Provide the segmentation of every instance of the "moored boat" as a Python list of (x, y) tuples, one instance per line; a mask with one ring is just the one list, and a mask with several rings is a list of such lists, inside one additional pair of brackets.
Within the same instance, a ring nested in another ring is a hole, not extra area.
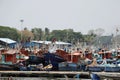
[(94, 61), (93, 59), (93, 62), (89, 65), (87, 66), (87, 70), (90, 71), (95, 72), (99, 72), (103, 71), (108, 72), (119, 72), (120, 71), (120, 67), (112, 63), (112, 61), (108, 60), (107, 62), (106, 57), (102, 62), (101, 64), (97, 64), (96, 58)]

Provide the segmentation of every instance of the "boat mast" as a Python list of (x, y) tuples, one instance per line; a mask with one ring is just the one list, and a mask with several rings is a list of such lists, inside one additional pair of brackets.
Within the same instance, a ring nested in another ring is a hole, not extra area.
[(22, 32), (22, 28), (24, 20), (22, 19), (20, 20), (21, 24), (20, 27), (21, 25), (21, 48), (23, 47), (23, 43), (22, 45), (23, 39), (22, 40), (23, 35)]
[(21, 41), (22, 39), (22, 27), (24, 20), (22, 19), (20, 20), (21, 24)]
[(118, 48), (117, 37), (119, 30), (120, 29), (116, 28), (116, 33), (115, 44), (115, 48), (117, 49)]

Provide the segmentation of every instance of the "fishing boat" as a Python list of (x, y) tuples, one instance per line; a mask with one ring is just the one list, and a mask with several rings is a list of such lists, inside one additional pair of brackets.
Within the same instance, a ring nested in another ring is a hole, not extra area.
[(62, 62), (65, 62), (66, 60), (60, 56), (54, 53), (44, 53), (43, 55), (46, 63), (48, 64), (52, 64), (53, 65), (52, 70), (58, 70), (58, 64)]
[(91, 64), (87, 66), (87, 70), (90, 71), (95, 72), (99, 72), (103, 71), (108, 72), (119, 72), (120, 71), (120, 67), (114, 64), (113, 65), (113, 61), (108, 59), (108, 61), (105, 57), (105, 60), (104, 58), (101, 64), (97, 64), (97, 62), (95, 58)]
[(78, 64), (71, 62), (61, 62), (63, 63), (59, 63), (59, 71), (80, 71), (80, 66)]
[(65, 62), (63, 62), (59, 63), (59, 70), (62, 71), (80, 71), (85, 70), (85, 65), (87, 64), (88, 60), (88, 58), (85, 58), (85, 57), (81, 50), (80, 51), (78, 50), (71, 53), (68, 53), (66, 57), (67, 61)]
[[(49, 51), (39, 50), (37, 51), (33, 51), (30, 53), (28, 53), (29, 56), (27, 57), (30, 57), (26, 60), (22, 60), (22, 64), (25, 66), (20, 66), (23, 68), (21, 70), (37, 70), (36, 66), (40, 65), (38, 64), (43, 64), (44, 67), (50, 65), (48, 64), (52, 64), (52, 68), (49, 70), (58, 70), (58, 65), (61, 61), (62, 62), (66, 61), (63, 57), (58, 54), (57, 53), (57, 52), (50, 53)], [(22, 52), (25, 52), (27, 51), (24, 51), (24, 48)], [(44, 70), (46, 69), (42, 69), (40, 70)], [(44, 53), (45, 52), (47, 53)], [(31, 66), (31, 69), (30, 68)], [(28, 68), (30, 69), (27, 69)]]
[(16, 56), (18, 52), (18, 50), (11, 49), (9, 50), (2, 50), (0, 55), (1, 57), (0, 61), (1, 59), (0, 64), (0, 70), (18, 70), (18, 67), (15, 65), (17, 61), (17, 57)]

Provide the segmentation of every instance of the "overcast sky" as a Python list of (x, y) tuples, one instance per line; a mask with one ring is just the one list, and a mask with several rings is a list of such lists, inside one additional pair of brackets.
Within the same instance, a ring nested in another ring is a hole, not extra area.
[(23, 30), (23, 27), (29, 27), (29, 29), (36, 27), (42, 28), (43, 29), (46, 27), (50, 29), (50, 30), (61, 29), (68, 29), (70, 28), (75, 30), (73, 31), (79, 31), (83, 33), (84, 34), (88, 32), (89, 30), (93, 29), (102, 28), (106, 31), (105, 34), (110, 34), (114, 32), (116, 27), (120, 28), (120, 0), (0, 0), (0, 25), (4, 26), (8, 26), (17, 28), (17, 29), (21, 30), (21, 24), (20, 20), (23, 19), (24, 21), (22, 27)]

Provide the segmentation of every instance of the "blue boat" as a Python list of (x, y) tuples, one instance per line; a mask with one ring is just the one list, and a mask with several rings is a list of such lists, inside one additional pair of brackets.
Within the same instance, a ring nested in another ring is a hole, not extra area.
[[(87, 70), (90, 71), (95, 72), (99, 72), (103, 71), (108, 72), (119, 72), (120, 71), (120, 67), (112, 63), (114, 61), (109, 59), (104, 59), (101, 64), (92, 65), (92, 64), (89, 66), (87, 66)], [(93, 62), (94, 62), (94, 61), (93, 60)]]

